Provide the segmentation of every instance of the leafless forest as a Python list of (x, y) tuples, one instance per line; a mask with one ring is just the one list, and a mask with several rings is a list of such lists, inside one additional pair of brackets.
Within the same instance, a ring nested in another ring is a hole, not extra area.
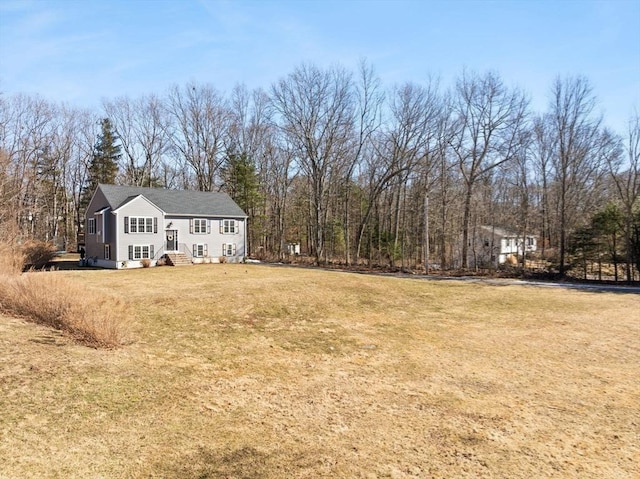
[(0, 228), (6, 239), (31, 238), (54, 242), (71, 251), (82, 226), (86, 198), (98, 178), (95, 172), (98, 144), (105, 139), (105, 118), (113, 136), (113, 159), (118, 163), (114, 181), (119, 184), (228, 192), (249, 215), (249, 246), (252, 257), (284, 260), (288, 243), (300, 243), (302, 252), (318, 263), (334, 262), (418, 269), (473, 269), (487, 267), (477, 260), (474, 243), (479, 225), (491, 225), (538, 237), (538, 250), (532, 259), (558, 274), (605, 265), (618, 281), (637, 279), (640, 262), (640, 119), (630, 118), (628, 131), (610, 132), (588, 79), (581, 77), (559, 77), (550, 85), (546, 112), (531, 111), (527, 93), (506, 85), (498, 73), (462, 72), (452, 88), (444, 88), (436, 81), (383, 86), (372, 66), (364, 62), (355, 70), (303, 64), (267, 88), (251, 91), (241, 85), (226, 93), (205, 82), (175, 85), (160, 93), (104, 100), (100, 111), (76, 109), (37, 96), (0, 94)]

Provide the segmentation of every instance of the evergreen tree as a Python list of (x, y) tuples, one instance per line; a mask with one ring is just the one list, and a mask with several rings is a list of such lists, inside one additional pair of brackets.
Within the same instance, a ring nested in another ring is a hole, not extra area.
[(609, 260), (613, 262), (614, 266), (614, 273), (615, 281), (618, 282), (618, 264), (621, 258), (619, 254), (618, 236), (623, 233), (624, 218), (622, 213), (617, 205), (613, 203), (609, 203), (605, 208), (595, 213), (591, 220), (593, 230), (597, 238), (603, 245)]
[[(583, 272), (583, 279), (588, 279), (588, 266), (598, 260), (599, 247), (596, 238), (596, 234), (592, 225), (587, 225), (579, 227), (575, 230), (569, 239), (568, 252), (574, 257), (574, 265), (580, 266)], [(562, 276), (572, 265), (565, 265), (565, 269), (561, 271)]]
[(222, 174), (224, 181), (224, 188), (231, 197), (247, 214), (251, 215), (252, 213), (260, 203), (261, 199), (259, 191), (259, 183), (255, 166), (246, 153), (240, 154), (230, 154), (227, 159), (222, 169)]
[(117, 136), (114, 131), (111, 121), (107, 118), (101, 120), (101, 132), (94, 147), (93, 155), (88, 170), (88, 175), (87, 184), (84, 189), (83, 194), (83, 207), (87, 206), (98, 184), (114, 184), (118, 171), (118, 164), (121, 157), (121, 147), (117, 142)]
[[(260, 186), (254, 162), (251, 159), (246, 153), (236, 154), (232, 153), (227, 156), (221, 172), (224, 183), (223, 188), (229, 195), (245, 212), (249, 216), (248, 220), (250, 224), (258, 225), (262, 219), (259, 212), (262, 210), (263, 198), (260, 193)], [(247, 246), (248, 252), (251, 252), (255, 239), (254, 235), (250, 233), (247, 237)], [(256, 232), (258, 228), (254, 227), (252, 233)]]

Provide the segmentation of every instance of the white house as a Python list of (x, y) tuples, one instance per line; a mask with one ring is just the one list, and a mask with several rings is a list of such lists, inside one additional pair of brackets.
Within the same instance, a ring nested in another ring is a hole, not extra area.
[(478, 231), (475, 249), (478, 263), (499, 265), (506, 263), (510, 257), (517, 259), (528, 253), (536, 251), (537, 247), (536, 237), (528, 234), (523, 235), (511, 232), (499, 227), (489, 226), (479, 226)]
[(161, 258), (168, 258), (169, 263), (183, 262), (192, 263), (224, 260), (230, 262), (240, 262), (246, 254), (246, 214), (227, 194), (215, 192), (185, 191), (99, 184), (87, 208), (85, 224), (85, 248), (87, 261), (91, 264), (107, 268), (119, 268), (141, 267), (143, 260), (149, 260), (152, 266)]

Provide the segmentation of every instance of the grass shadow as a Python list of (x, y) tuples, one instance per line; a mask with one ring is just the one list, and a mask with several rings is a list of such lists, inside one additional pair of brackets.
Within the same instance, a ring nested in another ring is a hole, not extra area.
[(52, 269), (64, 271), (85, 270), (100, 270), (104, 269), (95, 266), (81, 265), (80, 262), (80, 255), (77, 253), (61, 253), (46, 265), (45, 269)]
[(273, 477), (270, 472), (273, 466), (272, 459), (268, 454), (259, 451), (252, 447), (244, 447), (230, 451), (216, 451), (201, 447), (194, 453), (185, 457), (177, 464), (166, 465), (161, 464), (158, 468), (163, 477), (170, 479), (214, 479), (223, 478), (246, 479), (258, 479)]

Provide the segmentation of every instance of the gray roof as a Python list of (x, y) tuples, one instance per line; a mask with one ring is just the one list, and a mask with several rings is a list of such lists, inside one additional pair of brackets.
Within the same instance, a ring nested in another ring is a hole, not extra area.
[(225, 193), (217, 192), (208, 192), (181, 190), (174, 190), (128, 186), (119, 186), (100, 183), (99, 187), (113, 210), (118, 208), (141, 195), (154, 204), (168, 215), (209, 216), (236, 217), (247, 217), (246, 213)]
[[(488, 233), (493, 233), (498, 237), (511, 238), (516, 237), (520, 237), (521, 235), (512, 231), (510, 231), (504, 228), (487, 225), (482, 225), (478, 227)], [(526, 236), (534, 236), (530, 234), (526, 234)]]

